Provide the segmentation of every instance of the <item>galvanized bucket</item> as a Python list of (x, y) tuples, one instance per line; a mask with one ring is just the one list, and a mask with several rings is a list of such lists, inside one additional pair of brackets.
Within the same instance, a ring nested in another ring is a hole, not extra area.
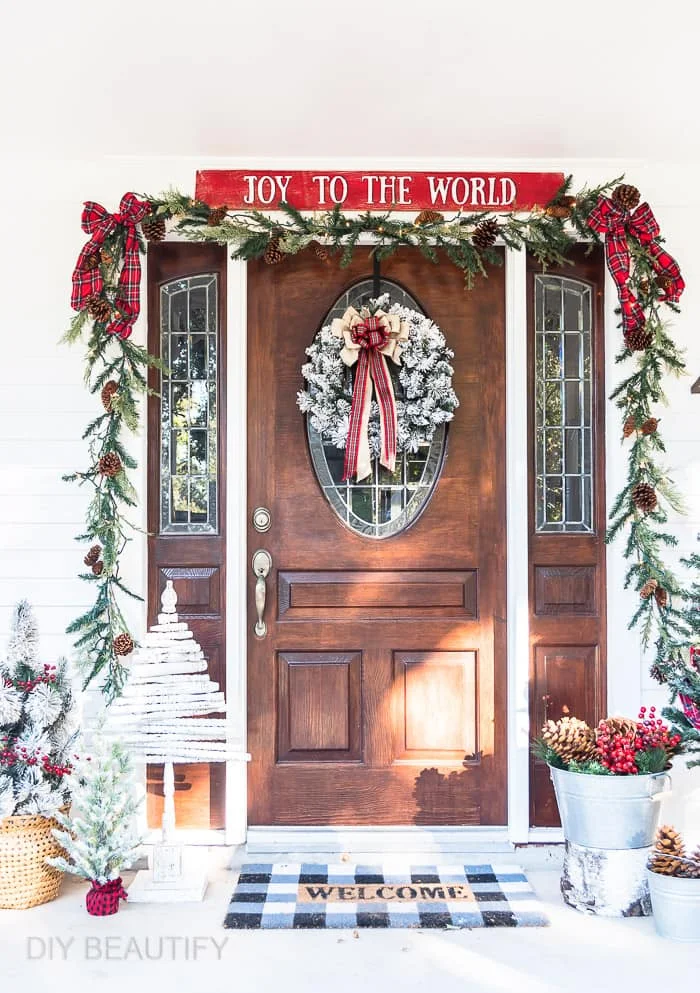
[(659, 934), (663, 937), (679, 941), (700, 941), (700, 879), (681, 878), (668, 876), (649, 871), (647, 875), (655, 924)]
[(570, 772), (549, 767), (556, 794), (565, 839), (585, 847), (617, 850), (641, 848), (652, 845), (659, 821), (661, 796), (670, 789), (671, 777), (665, 773), (646, 775), (614, 776), (590, 775)]

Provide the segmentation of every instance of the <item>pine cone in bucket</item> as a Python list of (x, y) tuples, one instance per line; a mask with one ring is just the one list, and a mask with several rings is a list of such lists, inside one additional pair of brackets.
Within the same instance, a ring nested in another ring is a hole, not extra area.
[(637, 722), (632, 719), (619, 716), (613, 716), (607, 718), (599, 723), (599, 729), (602, 730), (606, 729), (612, 735), (618, 735), (629, 736), (635, 734), (637, 727)]
[(585, 722), (574, 717), (564, 717), (557, 721), (550, 720), (543, 726), (541, 734), (542, 741), (567, 765), (572, 762), (586, 762), (596, 758), (596, 749), (595, 732)]
[(672, 876), (679, 875), (682, 870), (685, 853), (685, 847), (681, 835), (669, 825), (662, 825), (657, 832), (653, 849), (649, 859), (648, 866), (651, 871), (659, 874)]

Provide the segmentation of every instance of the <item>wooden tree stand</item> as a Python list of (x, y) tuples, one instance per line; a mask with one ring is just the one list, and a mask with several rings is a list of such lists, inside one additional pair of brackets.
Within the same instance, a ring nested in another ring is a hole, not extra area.
[(561, 880), (561, 891), (565, 902), (570, 906), (585, 913), (608, 917), (629, 917), (650, 916), (652, 912), (645, 867), (652, 847), (619, 850), (588, 848), (567, 840)]

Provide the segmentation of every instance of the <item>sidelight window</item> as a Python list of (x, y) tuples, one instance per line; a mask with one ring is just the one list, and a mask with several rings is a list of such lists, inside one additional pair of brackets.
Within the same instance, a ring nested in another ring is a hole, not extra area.
[(217, 506), (217, 448), (218, 278), (215, 273), (167, 282), (160, 290), (161, 320), (161, 357), (167, 369), (161, 375), (161, 488), (160, 533), (216, 533), (218, 529)]
[(593, 413), (591, 332), (592, 326), (592, 293), (589, 285), (579, 280), (537, 273), (534, 284), (535, 302), (535, 430), (536, 529), (540, 532), (593, 532)]
[[(307, 419), (307, 431), (312, 462), (324, 495), (341, 521), (354, 532), (367, 538), (380, 539), (396, 535), (411, 525), (422, 513), (438, 480), (443, 461), (446, 442), (446, 427), (443, 423), (437, 429), (430, 444), (421, 445), (417, 452), (404, 452), (397, 455), (395, 471), (391, 473), (374, 458), (371, 476), (358, 482), (354, 480), (343, 481), (344, 451), (325, 441)], [(328, 324), (336, 317), (341, 318), (349, 306), (359, 310), (377, 295), (388, 294), (391, 302), (422, 312), (415, 299), (396, 283), (382, 278), (379, 283), (379, 294), (373, 280), (367, 279), (356, 284), (343, 294), (325, 317), (323, 324)], [(400, 401), (405, 395), (395, 370), (391, 369), (395, 397)], [(352, 377), (349, 369), (346, 376)]]

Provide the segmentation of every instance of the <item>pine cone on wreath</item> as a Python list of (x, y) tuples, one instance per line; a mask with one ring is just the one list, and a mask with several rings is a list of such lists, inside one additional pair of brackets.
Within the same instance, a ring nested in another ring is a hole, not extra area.
[(440, 223), (444, 221), (444, 216), (441, 212), (430, 209), (423, 209), (416, 217), (414, 221), (414, 226), (421, 226)]
[(134, 641), (128, 633), (123, 633), (114, 638), (113, 645), (115, 654), (119, 656), (127, 656), (134, 650)]
[(645, 328), (637, 328), (624, 332), (624, 342), (631, 351), (644, 351), (650, 346), (653, 340), (653, 334)]
[(113, 477), (123, 470), (121, 460), (115, 452), (108, 452), (101, 457), (98, 464), (99, 472), (104, 476)]
[(666, 608), (668, 604), (668, 591), (659, 585), (654, 591), (654, 596), (657, 603), (660, 608)]
[(581, 763), (596, 758), (595, 732), (585, 722), (573, 717), (564, 717), (557, 721), (549, 720), (542, 728), (541, 736), (543, 740), (562, 760), (566, 764), (576, 761)]
[(280, 247), (280, 239), (277, 237), (272, 237), (269, 241), (265, 249), (263, 256), (264, 262), (269, 265), (275, 265), (281, 263), (284, 258), (284, 253)]
[(630, 415), (625, 421), (623, 427), (623, 437), (627, 438), (633, 434), (636, 430), (636, 420), (634, 416)]
[(143, 220), (141, 223), (142, 232), (147, 241), (151, 243), (158, 243), (164, 240), (166, 233), (166, 226), (165, 219), (161, 217), (151, 215)]
[(319, 260), (325, 263), (329, 260), (329, 253), (327, 247), (318, 241), (315, 241), (311, 243), (315, 254)]
[(632, 501), (637, 508), (644, 513), (652, 512), (656, 507), (658, 502), (656, 493), (653, 487), (648, 483), (640, 482), (633, 487), (631, 493)]
[(652, 578), (646, 581), (640, 589), (640, 597), (645, 600), (649, 599), (655, 592), (658, 586), (657, 580)]
[(111, 320), (112, 314), (112, 309), (108, 301), (105, 298), (95, 295), (88, 299), (87, 304), (88, 313), (98, 323), (106, 324)]
[(95, 544), (90, 548), (83, 561), (86, 566), (92, 566), (99, 560), (102, 550), (101, 546), (99, 544)]
[(639, 204), (640, 198), (640, 192), (635, 186), (628, 184), (621, 184), (615, 188), (612, 194), (612, 201), (619, 207), (627, 211), (631, 211)]
[(220, 225), (227, 215), (228, 209), (227, 205), (223, 205), (219, 207), (212, 208), (207, 219), (207, 224), (210, 226), (216, 226)]
[(95, 563), (92, 567), (92, 571), (95, 576), (99, 576), (102, 574), (104, 567), (104, 563), (100, 560)]
[(481, 251), (488, 249), (494, 245), (499, 233), (499, 225), (494, 219), (488, 219), (478, 224), (473, 233), (472, 240), (474, 247)]
[(640, 430), (643, 435), (648, 435), (652, 434), (656, 432), (658, 427), (658, 419), (651, 417), (646, 420), (643, 423)]
[(112, 398), (118, 391), (118, 383), (113, 380), (109, 380), (103, 387), (101, 391), (101, 401), (106, 412), (111, 412), (112, 408), (111, 404), (112, 402)]

